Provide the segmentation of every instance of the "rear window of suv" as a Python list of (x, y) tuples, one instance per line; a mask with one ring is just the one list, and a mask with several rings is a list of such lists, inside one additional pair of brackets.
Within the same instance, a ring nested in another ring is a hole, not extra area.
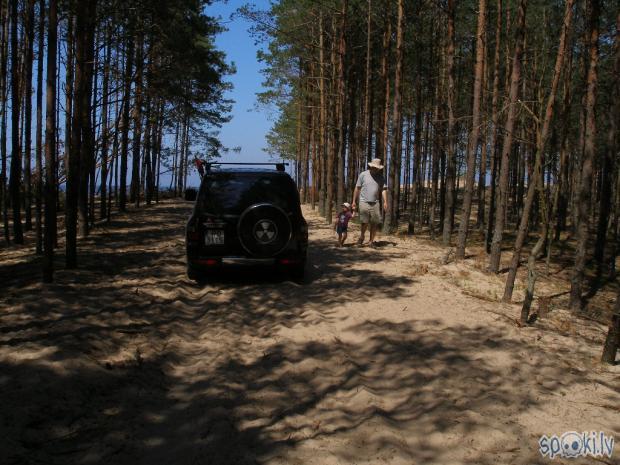
[(198, 206), (203, 213), (219, 213), (240, 214), (251, 205), (259, 203), (270, 203), (278, 206), (288, 213), (299, 211), (299, 197), (294, 183), (289, 177), (282, 175), (271, 175), (263, 173), (217, 173), (204, 178), (198, 197)]

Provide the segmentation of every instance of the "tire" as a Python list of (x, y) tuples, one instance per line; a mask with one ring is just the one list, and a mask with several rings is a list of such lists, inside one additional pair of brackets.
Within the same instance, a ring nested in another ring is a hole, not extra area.
[(304, 280), (305, 276), (306, 263), (305, 261), (297, 265), (294, 265), (289, 271), (290, 276), (293, 281), (300, 282)]
[(204, 273), (202, 273), (192, 268), (187, 267), (187, 276), (190, 280), (198, 282), (202, 282), (206, 279)]
[(271, 204), (256, 204), (251, 206), (242, 213), (237, 226), (239, 239), (242, 246), (248, 253), (257, 258), (270, 258), (281, 252), (288, 244), (291, 238), (292, 228), (290, 220), (287, 214), (280, 208)]

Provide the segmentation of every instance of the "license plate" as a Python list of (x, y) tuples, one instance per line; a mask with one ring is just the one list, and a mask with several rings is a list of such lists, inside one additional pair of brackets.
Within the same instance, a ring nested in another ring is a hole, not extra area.
[(205, 245), (209, 246), (212, 245), (224, 245), (224, 230), (220, 229), (212, 229), (206, 230), (205, 237)]

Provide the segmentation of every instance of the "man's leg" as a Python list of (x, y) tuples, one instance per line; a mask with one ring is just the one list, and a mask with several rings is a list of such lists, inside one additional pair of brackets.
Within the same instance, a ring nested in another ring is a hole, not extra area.
[(344, 244), (347, 238), (347, 233), (346, 231), (342, 233), (341, 241), (341, 245), (345, 245)]
[(368, 226), (368, 224), (366, 223), (362, 223), (361, 226), (361, 231), (360, 236), (358, 240), (358, 244), (362, 244), (364, 240), (366, 231)]
[(370, 224), (370, 243), (372, 244), (374, 241), (376, 233), (378, 226), (377, 224), (373, 222), (373, 223)]
[(381, 216), (380, 211), (379, 204), (378, 202), (373, 205), (371, 210), (370, 219), (370, 244), (373, 245), (378, 227), (381, 223)]

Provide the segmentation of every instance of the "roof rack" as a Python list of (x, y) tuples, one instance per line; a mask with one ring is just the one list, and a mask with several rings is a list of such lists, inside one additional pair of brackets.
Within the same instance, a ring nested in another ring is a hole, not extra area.
[(229, 165), (255, 166), (275, 166), (277, 171), (285, 172), (285, 167), (289, 165), (289, 163), (282, 162), (264, 163), (240, 162), (207, 162), (205, 164), (207, 172), (209, 172), (212, 166)]

